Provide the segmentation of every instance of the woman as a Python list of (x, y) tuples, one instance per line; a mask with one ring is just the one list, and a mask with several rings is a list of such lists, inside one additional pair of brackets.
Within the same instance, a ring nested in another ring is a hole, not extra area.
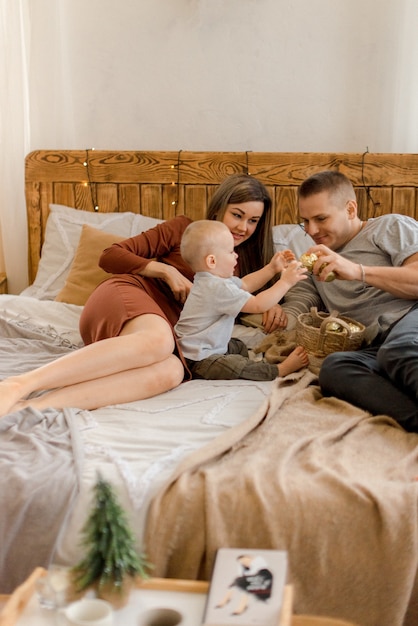
[[(100, 262), (101, 267), (116, 275), (97, 287), (85, 305), (80, 321), (80, 331), (86, 346), (39, 368), (0, 382), (0, 416), (30, 406), (36, 409), (74, 407), (89, 409), (143, 399), (165, 392), (177, 386), (184, 380), (185, 370), (182, 356), (177, 346), (173, 328), (191, 286), (193, 272), (180, 256), (181, 237), (191, 219), (179, 215), (142, 234), (113, 245), (103, 252)], [(234, 175), (224, 181), (215, 193), (208, 209), (208, 218), (224, 222), (230, 229), (239, 252), (238, 274), (259, 269), (273, 256), (271, 199), (263, 184), (248, 175)], [(264, 316), (264, 325), (267, 333), (287, 323), (280, 306), (276, 306)], [(47, 392), (37, 397), (26, 400), (29, 394), (43, 390)]]

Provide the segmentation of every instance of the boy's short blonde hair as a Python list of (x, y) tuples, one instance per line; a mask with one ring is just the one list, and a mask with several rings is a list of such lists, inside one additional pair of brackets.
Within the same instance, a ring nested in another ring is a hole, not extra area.
[(184, 232), (182, 237), (180, 251), (183, 258), (195, 272), (201, 266), (205, 258), (211, 253), (215, 253), (220, 243), (219, 239), (221, 234), (226, 232), (230, 232), (227, 226), (222, 222), (210, 220), (198, 220), (188, 225)]

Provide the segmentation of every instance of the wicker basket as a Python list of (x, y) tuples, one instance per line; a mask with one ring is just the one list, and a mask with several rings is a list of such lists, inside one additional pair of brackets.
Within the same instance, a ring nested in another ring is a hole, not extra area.
[[(330, 314), (319, 312), (314, 306), (309, 313), (303, 313), (298, 316), (296, 326), (296, 341), (298, 345), (302, 345), (308, 353), (322, 360), (327, 355), (339, 351), (350, 351), (359, 349), (362, 345), (366, 328), (363, 324), (349, 318), (341, 316), (340, 318), (335, 310)], [(329, 326), (333, 323), (338, 325), (339, 330), (330, 330)], [(351, 324), (360, 330), (353, 331)]]

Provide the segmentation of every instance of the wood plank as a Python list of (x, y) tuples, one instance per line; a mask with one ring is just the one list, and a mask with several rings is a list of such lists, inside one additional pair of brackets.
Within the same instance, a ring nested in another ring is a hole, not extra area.
[(95, 194), (96, 201), (95, 210), (98, 206), (98, 211), (101, 213), (119, 212), (118, 193), (118, 188), (117, 184), (113, 183), (106, 183), (104, 184), (99, 184), (95, 185), (96, 196)]
[(118, 204), (120, 212), (126, 212), (141, 213), (141, 201), (140, 188), (138, 184), (133, 184), (129, 183), (127, 184), (120, 184), (118, 187)]
[(247, 169), (246, 166), (247, 158), (245, 153), (239, 152), (181, 152), (180, 179), (183, 184), (218, 184), (230, 175), (246, 173)]
[(397, 188), (393, 188), (393, 194), (392, 211), (401, 214), (409, 216), (416, 219), (418, 218), (418, 207), (417, 203), (418, 191), (414, 188), (409, 187)]
[(162, 196), (161, 200), (162, 206), (162, 212), (164, 216), (164, 219), (170, 219), (184, 212), (181, 210), (180, 199), (180, 187), (175, 183), (172, 183), (163, 185), (161, 190)]
[(86, 180), (86, 171), (83, 165), (86, 154), (85, 152), (69, 150), (67, 151), (59, 151), (37, 150), (28, 154), (25, 160), (25, 177), (27, 182), (52, 181), (64, 180), (75, 182), (81, 182)]
[[(73, 183), (63, 182), (55, 182), (53, 188), (53, 202), (57, 203), (62, 204), (69, 207), (79, 208), (76, 203), (75, 192)], [(56, 198), (59, 198), (59, 202), (57, 202)]]
[(161, 185), (153, 185), (145, 184), (141, 186), (141, 200), (142, 214), (148, 216), (160, 219), (165, 219), (163, 212), (162, 193)]
[(375, 217), (392, 212), (393, 197), (392, 188), (388, 187), (382, 188), (374, 187), (369, 189), (367, 205), (367, 218)]
[[(87, 182), (74, 184), (74, 191), (75, 203), (76, 207), (82, 210), (87, 211), (94, 211), (95, 202), (96, 198), (95, 193), (95, 184), (92, 185)], [(61, 204), (63, 202), (55, 202)]]
[(195, 220), (200, 219), (205, 219), (207, 215), (208, 204), (207, 189), (205, 185), (190, 185), (185, 189), (183, 213)]
[(248, 170), (267, 184), (285, 185), (293, 184), (298, 185), (309, 175), (323, 169), (337, 169), (348, 175), (355, 185), (387, 185), (389, 179), (393, 186), (418, 186), (418, 154), (305, 153), (219, 152), (159, 151), (136, 152), (130, 151), (34, 151), (26, 157), (26, 182), (36, 182), (40, 180), (64, 180), (68, 182), (82, 182), (86, 180), (86, 161), (91, 180), (95, 182), (112, 182), (167, 183), (172, 182), (174, 169), (181, 183), (217, 184), (232, 173), (244, 173)]
[(54, 189), (55, 187), (54, 182), (50, 181), (51, 182), (40, 182), (40, 217), (42, 225), (42, 230), (44, 235), (47, 220), (49, 215), (50, 209), (50, 204), (54, 202)]
[(43, 235), (41, 213), (40, 202), (41, 198), (39, 193), (40, 183), (26, 183), (25, 188), (28, 238), (28, 254), (27, 252), (29, 282), (32, 283), (35, 278), (41, 254), (41, 250), (43, 239)]
[(369, 217), (372, 217), (368, 213), (368, 197), (366, 189), (362, 188), (363, 189), (356, 189), (356, 193), (358, 208), (358, 214), (361, 220), (365, 220)]
[(285, 187), (275, 187), (274, 193), (275, 201), (274, 224), (292, 224), (297, 223), (299, 219), (297, 203), (297, 188), (295, 187), (283, 186)]
[(40, 179), (49, 180), (64, 180), (68, 182), (82, 182), (89, 180), (96, 182), (106, 182), (111, 181), (120, 183), (137, 181), (139, 183), (165, 182), (170, 183), (173, 177), (173, 168), (177, 167), (178, 151), (151, 151), (147, 152), (74, 150), (64, 151), (42, 151), (38, 150), (30, 153), (26, 158), (26, 181), (33, 182)]

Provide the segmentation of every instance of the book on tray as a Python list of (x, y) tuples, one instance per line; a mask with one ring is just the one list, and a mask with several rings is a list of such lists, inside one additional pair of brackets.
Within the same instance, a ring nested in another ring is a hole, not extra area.
[(203, 626), (275, 626), (279, 624), (287, 573), (287, 552), (279, 550), (268, 550), (233, 548), (221, 548), (217, 552), (206, 604), (203, 622)]

